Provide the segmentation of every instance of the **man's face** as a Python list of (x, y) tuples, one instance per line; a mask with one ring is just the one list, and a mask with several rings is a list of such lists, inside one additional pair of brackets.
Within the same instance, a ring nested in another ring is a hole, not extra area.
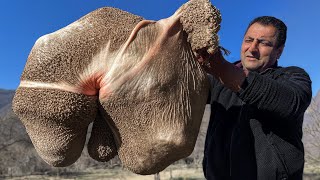
[(258, 23), (255, 23), (250, 26), (245, 35), (243, 41), (241, 49), (241, 60), (244, 70), (261, 72), (273, 65), (277, 60), (280, 56), (282, 52), (284, 45), (276, 49), (277, 35), (277, 31), (275, 27), (271, 26), (265, 26)]

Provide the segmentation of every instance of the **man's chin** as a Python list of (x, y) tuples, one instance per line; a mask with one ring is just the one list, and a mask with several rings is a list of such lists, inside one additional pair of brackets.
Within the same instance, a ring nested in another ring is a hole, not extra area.
[(242, 63), (243, 67), (249, 71), (256, 71), (260, 69), (261, 67), (258, 62), (259, 61), (247, 61), (243, 62), (242, 60)]

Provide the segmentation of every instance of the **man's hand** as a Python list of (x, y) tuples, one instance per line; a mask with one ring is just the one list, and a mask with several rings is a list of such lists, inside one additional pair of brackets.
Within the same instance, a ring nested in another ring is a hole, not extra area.
[(210, 61), (211, 60), (209, 60), (212, 55), (211, 55), (204, 49), (200, 49), (202, 50), (198, 50), (196, 53), (196, 57), (198, 61), (204, 70), (208, 73), (210, 73), (211, 66)]
[(226, 61), (224, 58), (222, 53), (226, 54), (224, 55), (228, 55), (231, 53), (228, 50), (220, 46), (219, 47), (215, 53), (211, 54), (205, 49), (201, 49), (196, 52), (196, 56), (198, 61), (203, 68), (206, 72), (212, 74), (212, 67), (214, 66), (215, 62), (220, 63), (218, 62)]
[(222, 53), (224, 52), (227, 56), (230, 52), (222, 47), (220, 45), (218, 49), (214, 54), (210, 54), (204, 49), (199, 50), (196, 52), (198, 61), (206, 72), (213, 75), (216, 78), (225, 86), (229, 88), (235, 92), (238, 92), (241, 88), (241, 86), (246, 77), (248, 73), (246, 72), (241, 68), (240, 68), (229, 62), (224, 58)]

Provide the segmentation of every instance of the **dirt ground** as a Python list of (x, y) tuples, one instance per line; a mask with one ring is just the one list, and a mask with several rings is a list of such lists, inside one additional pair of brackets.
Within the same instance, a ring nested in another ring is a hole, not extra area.
[[(33, 175), (21, 177), (4, 177), (0, 179), (17, 180), (155, 180), (155, 175), (150, 175), (144, 176), (135, 174), (127, 170), (120, 168), (115, 168), (113, 169), (89, 169), (84, 172), (64, 174), (42, 175)], [(160, 180), (205, 180), (201, 167), (190, 167), (178, 165), (172, 165), (167, 168), (164, 171), (160, 172)], [(320, 180), (320, 167), (308, 167), (308, 165), (305, 169), (306, 173), (304, 176), (304, 180)]]
[[(120, 168), (114, 169), (96, 169), (88, 170), (85, 172), (63, 175), (33, 175), (21, 177), (7, 177), (3, 179), (18, 180), (59, 180), (99, 180), (154, 180), (156, 175), (148, 175), (144, 176), (135, 174), (131, 172)], [(192, 168), (177, 166), (170, 166), (160, 173), (160, 179), (163, 180), (203, 180), (205, 179), (203, 175), (201, 167), (197, 168)]]

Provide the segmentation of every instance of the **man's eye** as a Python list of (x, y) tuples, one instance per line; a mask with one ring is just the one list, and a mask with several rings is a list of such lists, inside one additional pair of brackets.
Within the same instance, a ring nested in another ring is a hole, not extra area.
[(262, 42), (260, 43), (264, 46), (271, 46), (273, 45), (269, 42)]

